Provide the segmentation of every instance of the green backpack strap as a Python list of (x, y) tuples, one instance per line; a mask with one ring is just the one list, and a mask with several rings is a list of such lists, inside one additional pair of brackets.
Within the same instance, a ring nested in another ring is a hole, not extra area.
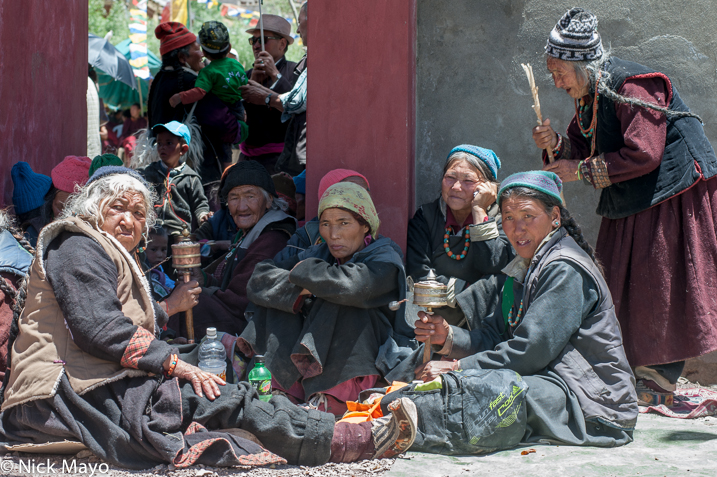
[(514, 277), (508, 277), (505, 283), (503, 288), (502, 307), (502, 312), (504, 320), (505, 326), (505, 330), (508, 330), (509, 326), (508, 323), (508, 318), (510, 311), (513, 306), (514, 302), (514, 287), (513, 289)]

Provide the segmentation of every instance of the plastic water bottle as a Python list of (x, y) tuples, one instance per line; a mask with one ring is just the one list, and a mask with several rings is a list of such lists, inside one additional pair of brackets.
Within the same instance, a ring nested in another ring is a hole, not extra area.
[(272, 395), (271, 381), (272, 377), (270, 372), (264, 365), (264, 355), (255, 355), (255, 364), (248, 377), (250, 383), (258, 392), (260, 400), (267, 402), (271, 399)]
[(226, 352), (224, 347), (218, 339), (216, 328), (212, 327), (207, 328), (207, 334), (199, 349), (199, 361), (198, 366), (201, 370), (218, 376), (226, 381)]

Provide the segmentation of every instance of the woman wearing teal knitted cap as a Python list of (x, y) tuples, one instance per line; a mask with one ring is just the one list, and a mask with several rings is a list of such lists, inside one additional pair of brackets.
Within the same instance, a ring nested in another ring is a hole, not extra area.
[[(500, 213), (496, 200), (498, 185), (498, 171), (501, 166), (500, 160), (492, 150), (472, 145), (459, 145), (450, 151), (443, 169), (440, 196), (434, 201), (421, 206), (409, 222), (407, 237), (406, 271), (416, 283), (427, 276), (430, 269), (434, 269), (439, 281), (448, 286), (449, 306), (440, 312), (451, 325), (474, 328), (480, 323), (467, 323), (464, 315), (457, 303), (456, 297), (469, 285), (486, 275), (498, 273), (512, 258), (514, 253), (502, 229)], [(411, 323), (415, 318), (415, 313), (406, 319)]]
[(474, 295), (472, 306), (463, 308), (466, 314), (481, 318), (482, 327), (469, 331), (453, 326), (448, 334), (440, 316), (421, 313), (415, 329), (419, 342), (430, 335), (433, 343), (444, 346), (447, 360), (430, 362), (416, 369), (416, 377), (429, 381), (444, 373), (456, 370), (508, 370), (518, 373), (527, 386), (527, 391), (514, 399), (525, 399), (525, 419), (518, 413), (514, 425), (525, 426), (520, 442), (548, 441), (573, 445), (615, 446), (630, 442), (638, 413), (635, 381), (627, 360), (611, 296), (593, 250), (582, 235), (581, 230), (561, 201), (562, 181), (552, 172), (536, 171), (513, 174), (502, 182), (498, 196), (504, 230), (517, 255), (503, 270), (503, 274), (484, 278), (465, 291)]

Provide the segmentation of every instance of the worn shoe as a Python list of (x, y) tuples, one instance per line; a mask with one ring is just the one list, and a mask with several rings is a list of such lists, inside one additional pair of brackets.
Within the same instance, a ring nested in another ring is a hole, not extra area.
[(415, 439), (417, 427), (417, 412), (415, 404), (409, 399), (405, 397), (393, 401), (388, 405), (388, 409), (392, 414), (372, 421), (372, 431), (375, 449), (374, 458), (392, 458), (407, 451), (411, 446)]
[(665, 390), (659, 386), (654, 381), (643, 379), (638, 379), (636, 385), (636, 391), (638, 399), (638, 405), (644, 407), (651, 406), (664, 405), (670, 409), (674, 404), (674, 393)]
[[(664, 376), (654, 369), (644, 366), (639, 366), (634, 368), (635, 377), (638, 380), (652, 381), (657, 387), (656, 391), (664, 393), (673, 393), (676, 389), (676, 384), (671, 382)], [(650, 387), (654, 389), (654, 386), (647, 386)]]

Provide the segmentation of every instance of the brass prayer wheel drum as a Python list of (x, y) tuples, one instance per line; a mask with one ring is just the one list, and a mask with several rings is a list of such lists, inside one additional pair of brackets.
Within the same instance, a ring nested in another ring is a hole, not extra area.
[(436, 280), (436, 276), (433, 269), (431, 269), (426, 279), (414, 284), (413, 289), (414, 293), (413, 298), (413, 304), (419, 306), (428, 308), (437, 307), (447, 306), (447, 287)]
[(172, 245), (172, 264), (175, 269), (186, 269), (200, 267), (201, 265), (201, 254), (200, 252), (201, 244), (192, 242), (181, 242)]
[[(435, 273), (431, 268), (425, 280), (415, 283), (413, 287), (413, 304), (419, 306), (425, 307), (428, 314), (433, 314), (432, 308), (437, 307), (447, 306), (447, 286), (437, 281)], [(423, 352), (423, 363), (430, 361), (431, 355), (431, 337), (427, 335)]]

